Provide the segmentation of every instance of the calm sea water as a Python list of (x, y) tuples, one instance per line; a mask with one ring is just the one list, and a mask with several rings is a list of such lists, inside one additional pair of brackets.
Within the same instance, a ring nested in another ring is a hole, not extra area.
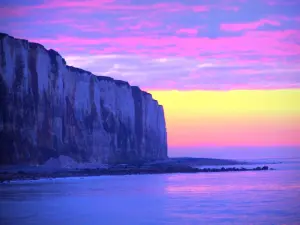
[(30, 225), (92, 225), (97, 224), (110, 225), (136, 225), (169, 224), (191, 225), (208, 224), (300, 224), (300, 165), (299, 160), (290, 160), (283, 164), (271, 165), (278, 170), (272, 171), (189, 174), (109, 176), (82, 178), (71, 178), (51, 180), (21, 181), (0, 185), (0, 225)]

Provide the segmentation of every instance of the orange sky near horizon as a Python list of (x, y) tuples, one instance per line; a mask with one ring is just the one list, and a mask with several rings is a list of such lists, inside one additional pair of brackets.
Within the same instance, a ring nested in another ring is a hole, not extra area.
[(271, 146), (300, 146), (300, 89), (283, 89), (279, 90), (243, 90), (221, 91), (154, 91), (148, 90), (158, 102), (164, 106), (168, 136), (168, 143), (169, 147), (186, 146)]

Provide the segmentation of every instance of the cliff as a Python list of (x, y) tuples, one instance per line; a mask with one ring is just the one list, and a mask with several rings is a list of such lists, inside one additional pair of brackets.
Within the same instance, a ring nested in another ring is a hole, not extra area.
[(0, 164), (41, 164), (52, 157), (56, 158), (61, 155), (69, 156), (78, 162), (127, 163), (132, 162), (158, 160), (167, 158), (167, 147), (166, 130), (163, 107), (147, 92), (141, 91), (139, 87), (131, 86), (126, 82), (107, 77), (94, 75), (87, 71), (66, 65), (66, 61), (54, 50), (46, 50), (41, 44), (31, 43), (26, 40), (16, 39), (6, 34), (0, 34)]

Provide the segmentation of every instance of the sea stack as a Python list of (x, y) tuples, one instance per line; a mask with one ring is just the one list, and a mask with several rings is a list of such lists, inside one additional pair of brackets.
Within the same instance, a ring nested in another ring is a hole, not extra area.
[(42, 45), (15, 38), (8, 35), (0, 33), (0, 152), (0, 165), (35, 165), (42, 164), (49, 159), (58, 157), (62, 155), (70, 157), (78, 162), (127, 163), (167, 159), (167, 133), (163, 107), (148, 93), (135, 86), (131, 86), (126, 82), (107, 77), (95, 75), (87, 71), (67, 65), (65, 60), (55, 50), (48, 50)]

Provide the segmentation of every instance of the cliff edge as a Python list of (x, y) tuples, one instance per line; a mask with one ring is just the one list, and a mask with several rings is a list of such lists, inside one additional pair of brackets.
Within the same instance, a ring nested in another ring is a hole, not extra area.
[(163, 107), (148, 93), (135, 86), (131, 86), (126, 82), (103, 76), (97, 76), (87, 71), (66, 65), (66, 61), (54, 50), (46, 50), (42, 45), (14, 38), (6, 34), (0, 33), (0, 160), (0, 165), (16, 164), (28, 164), (32, 165), (41, 164), (51, 158), (56, 158), (62, 155), (68, 156), (78, 162), (125, 163), (144, 161), (161, 160), (167, 158), (167, 135)]

